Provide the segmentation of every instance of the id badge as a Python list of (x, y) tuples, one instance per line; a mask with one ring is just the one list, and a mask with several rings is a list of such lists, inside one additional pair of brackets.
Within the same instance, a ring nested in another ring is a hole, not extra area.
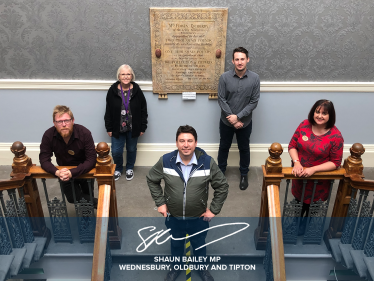
[(122, 110), (121, 113), (121, 115), (125, 116), (126, 114), (126, 110)]

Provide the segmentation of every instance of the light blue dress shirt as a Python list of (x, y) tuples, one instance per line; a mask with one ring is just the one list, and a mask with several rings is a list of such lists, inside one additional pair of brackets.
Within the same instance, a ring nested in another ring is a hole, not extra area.
[(183, 174), (184, 180), (185, 178), (185, 183), (187, 183), (190, 176), (190, 173), (193, 166), (193, 164), (197, 165), (197, 159), (195, 153), (193, 153), (193, 155), (190, 161), (187, 165), (184, 164), (178, 152), (177, 155), (176, 163), (180, 163), (180, 166)]

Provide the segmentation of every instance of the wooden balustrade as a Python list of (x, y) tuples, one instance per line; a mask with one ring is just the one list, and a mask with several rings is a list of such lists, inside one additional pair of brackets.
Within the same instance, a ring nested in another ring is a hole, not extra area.
[[(351, 155), (344, 162), (343, 167), (333, 171), (327, 172), (320, 172), (316, 173), (312, 176), (307, 178), (308, 180), (321, 179), (327, 180), (330, 179), (339, 179), (339, 185), (328, 230), (324, 233), (324, 240), (326, 241), (330, 238), (340, 238), (343, 229), (344, 219), (347, 214), (352, 191), (351, 184), (356, 185), (368, 185), (367, 181), (363, 181), (363, 168), (361, 156), (365, 150), (361, 144), (355, 143), (350, 150)], [(269, 226), (269, 211), (267, 187), (272, 185), (279, 186), (283, 179), (293, 179), (297, 178), (292, 173), (292, 167), (283, 167), (281, 158), (280, 157), (283, 152), (282, 146), (278, 143), (273, 143), (269, 149), (270, 156), (266, 160), (265, 165), (262, 166), (263, 174), (263, 182), (261, 196), (261, 203), (258, 227), (256, 228), (254, 237), (257, 250), (265, 250)]]
[[(332, 238), (340, 238), (343, 230), (345, 217), (347, 216), (349, 206), (352, 192), (351, 181), (351, 176), (356, 175), (363, 178), (363, 166), (361, 156), (365, 151), (364, 147), (359, 143), (354, 143), (350, 149), (350, 156), (344, 160), (343, 167), (345, 171), (344, 178), (340, 180), (331, 217), (329, 226), (324, 235), (324, 241), (328, 248), (330, 248), (328, 240)], [(353, 195), (356, 196), (357, 193)]]
[[(51, 235), (50, 231), (46, 226), (37, 183), (35, 179), (44, 178), (56, 178), (55, 176), (46, 172), (39, 166), (32, 164), (32, 160), (26, 154), (26, 148), (22, 142), (16, 141), (11, 147), (11, 152), (15, 155), (12, 166), (11, 179), (4, 181), (0, 181), (0, 190), (13, 189), (24, 185), (24, 196), (34, 235), (39, 236), (47, 237), (49, 242)], [(118, 224), (118, 214), (114, 176), (115, 167), (109, 154), (110, 150), (107, 143), (102, 142), (97, 145), (96, 150), (98, 156), (96, 162), (96, 167), (86, 174), (82, 175), (76, 178), (96, 178), (99, 188), (108, 184), (111, 188), (110, 197), (109, 220), (109, 225), (108, 229), (110, 245), (111, 249), (121, 249), (122, 231)], [(68, 168), (72, 167), (61, 167), (57, 169)]]
[(94, 250), (93, 255), (92, 276), (91, 280), (102, 281), (104, 280), (106, 259), (107, 245), (108, 226), (109, 222), (109, 217), (111, 194), (111, 185), (100, 185), (99, 188), (99, 193), (96, 224), (95, 237)]
[(98, 186), (110, 185), (111, 187), (110, 199), (109, 222), (108, 230), (110, 245), (111, 249), (120, 249), (122, 241), (122, 231), (119, 226), (118, 219), (118, 212), (116, 194), (114, 175), (115, 168), (115, 164), (112, 164), (111, 158), (109, 155), (110, 149), (107, 143), (101, 142), (96, 146), (96, 151), (98, 155), (97, 160), (94, 176), (97, 180)]
[(268, 201), (269, 211), (269, 226), (271, 241), (272, 260), (273, 268), (273, 281), (286, 281), (285, 263), (284, 254), (284, 250), (282, 228), (281, 213), (279, 195), (279, 186), (273, 185), (269, 185), (267, 188)]

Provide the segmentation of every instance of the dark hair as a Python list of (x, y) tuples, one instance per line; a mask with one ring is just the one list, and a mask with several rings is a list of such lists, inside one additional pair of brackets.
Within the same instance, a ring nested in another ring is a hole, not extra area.
[(329, 115), (329, 119), (326, 125), (325, 129), (329, 129), (333, 127), (335, 124), (336, 116), (334, 106), (332, 102), (328, 100), (322, 99), (316, 102), (311, 109), (308, 116), (308, 120), (312, 125), (316, 125), (316, 123), (314, 119), (314, 115), (315, 111), (319, 108), (322, 108), (327, 111)]
[(180, 126), (177, 131), (176, 136), (176, 141), (178, 141), (178, 136), (183, 133), (189, 133), (193, 135), (195, 139), (195, 143), (197, 140), (197, 135), (196, 131), (192, 126), (186, 125), (184, 126)]
[(248, 51), (243, 47), (238, 47), (234, 49), (233, 52), (233, 60), (234, 58), (234, 54), (237, 52), (243, 53), (247, 56), (245, 57), (248, 58)]

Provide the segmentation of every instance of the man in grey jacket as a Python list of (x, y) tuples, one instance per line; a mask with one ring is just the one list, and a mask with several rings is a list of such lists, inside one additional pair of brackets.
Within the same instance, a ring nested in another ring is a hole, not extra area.
[(219, 80), (218, 91), (218, 102), (221, 109), (221, 115), (219, 128), (220, 132), (220, 143), (218, 155), (218, 166), (224, 174), (227, 166), (227, 160), (233, 137), (235, 133), (240, 154), (240, 169), (241, 176), (239, 188), (244, 191), (248, 186), (248, 179), (247, 175), (249, 170), (250, 158), (250, 151), (249, 146), (252, 127), (252, 112), (257, 106), (260, 96), (260, 80), (258, 74), (248, 70), (246, 66), (249, 61), (248, 52), (244, 47), (239, 47), (234, 49), (232, 62), (236, 68), (222, 74)]
[[(193, 127), (187, 125), (185, 126), (180, 126), (176, 135), (176, 145), (178, 149), (161, 157), (159, 161), (152, 167), (147, 176), (147, 182), (152, 196), (160, 213), (166, 218), (165, 223), (173, 238), (182, 238), (189, 234), (191, 244), (194, 251), (194, 256), (203, 260), (206, 255), (206, 248), (205, 246), (198, 250), (195, 250), (204, 245), (207, 233), (206, 229), (209, 228), (209, 222), (213, 217), (219, 213), (228, 194), (228, 185), (226, 179), (212, 158), (206, 154), (203, 150), (197, 147), (197, 133)], [(184, 240), (177, 240), (171, 239), (171, 255), (176, 258), (171, 270), (164, 279), (168, 281), (174, 281), (180, 273), (176, 265), (180, 264), (180, 258), (184, 252)], [(197, 270), (203, 281), (212, 281), (214, 280), (207, 269), (201, 267)], [(209, 186), (209, 181), (214, 191), (214, 197), (208, 209), (207, 205)], [(164, 193), (160, 184), (163, 178), (165, 184)], [(202, 231), (203, 232), (195, 236), (194, 234)]]

